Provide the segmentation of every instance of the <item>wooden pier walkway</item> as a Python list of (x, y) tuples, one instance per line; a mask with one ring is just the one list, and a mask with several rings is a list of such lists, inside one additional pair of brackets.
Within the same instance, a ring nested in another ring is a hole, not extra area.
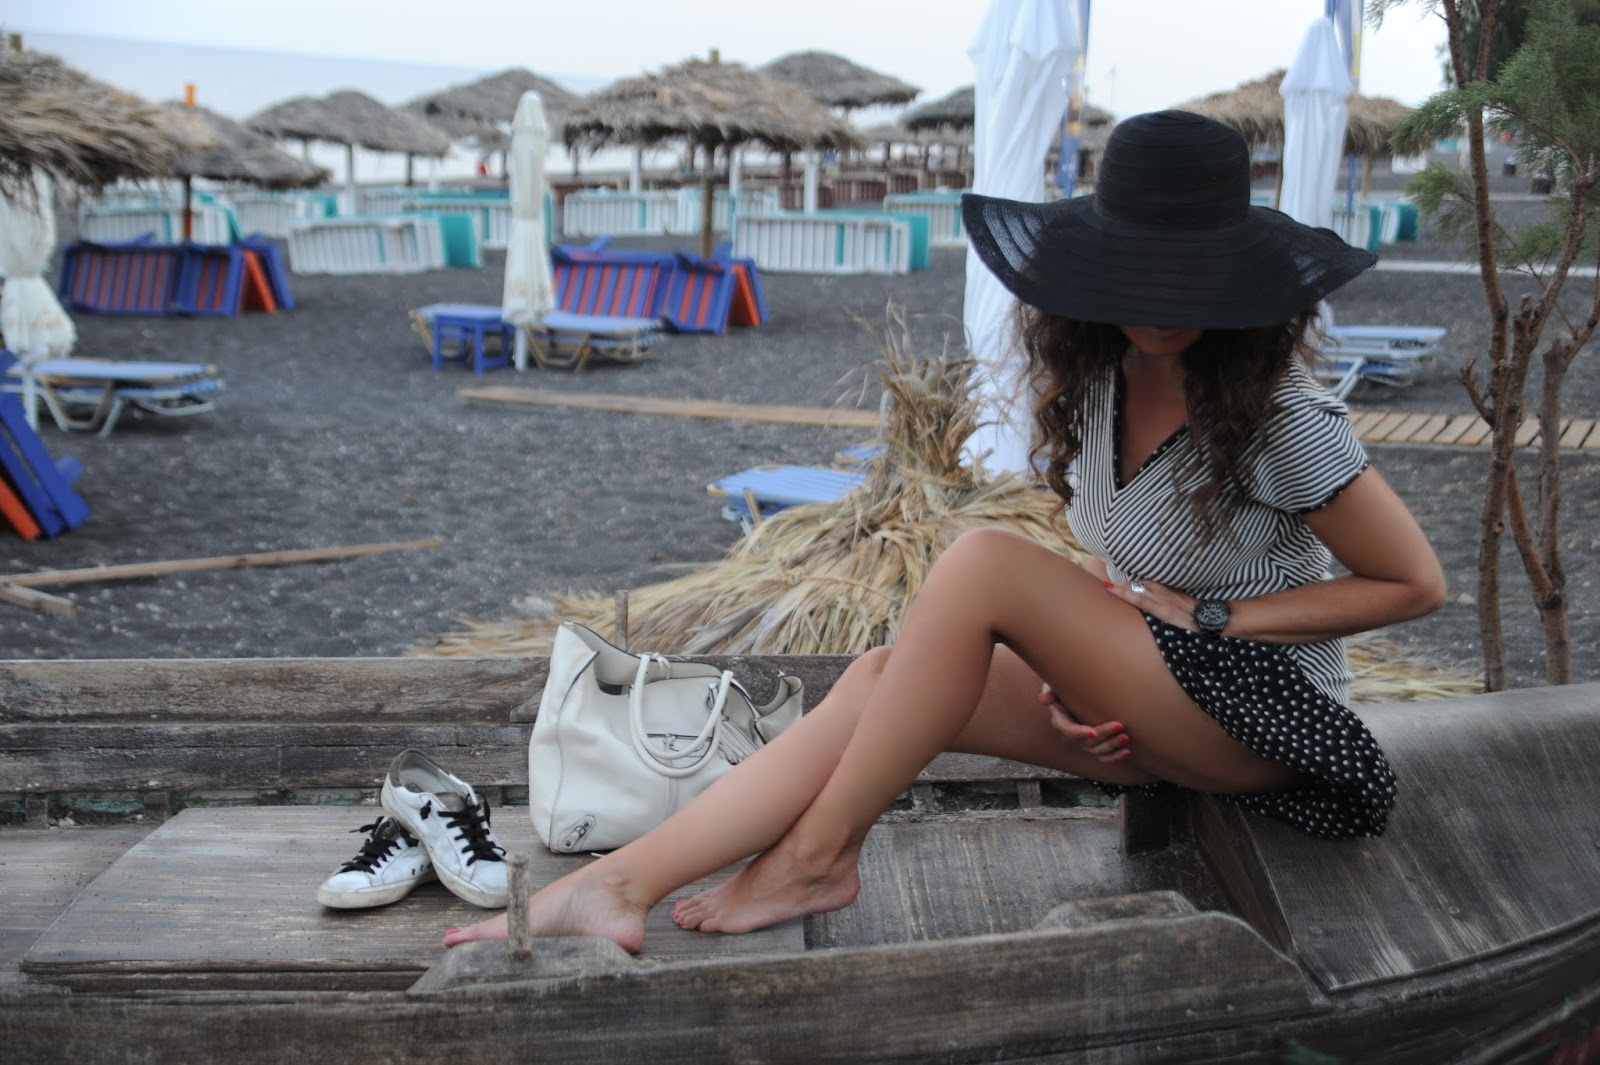
[[(1361, 439), (1370, 444), (1442, 445), (1447, 446), (1488, 446), (1490, 428), (1475, 414), (1452, 415), (1421, 412), (1396, 412), (1366, 411), (1352, 414), (1352, 423)], [(1594, 418), (1563, 418), (1559, 445), (1565, 449), (1600, 453), (1600, 431)], [(1536, 420), (1529, 419), (1521, 426), (1516, 439), (1517, 447), (1531, 447), (1538, 443), (1539, 426)]]

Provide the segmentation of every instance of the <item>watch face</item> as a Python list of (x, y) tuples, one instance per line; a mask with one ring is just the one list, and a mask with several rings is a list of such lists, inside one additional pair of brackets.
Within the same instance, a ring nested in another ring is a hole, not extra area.
[(1193, 613), (1194, 620), (1201, 631), (1209, 633), (1220, 633), (1226, 626), (1231, 616), (1231, 609), (1225, 601), (1211, 600), (1204, 600), (1197, 603)]

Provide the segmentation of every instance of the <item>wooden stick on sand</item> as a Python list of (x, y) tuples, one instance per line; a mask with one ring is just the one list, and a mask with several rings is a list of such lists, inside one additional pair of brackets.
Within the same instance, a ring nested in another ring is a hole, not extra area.
[(396, 551), (439, 548), (444, 541), (437, 538), (419, 540), (242, 554), (27, 573), (0, 577), (0, 600), (66, 617), (75, 617), (75, 606), (70, 600), (31, 590), (37, 586), (141, 578), (176, 573), (332, 561)]

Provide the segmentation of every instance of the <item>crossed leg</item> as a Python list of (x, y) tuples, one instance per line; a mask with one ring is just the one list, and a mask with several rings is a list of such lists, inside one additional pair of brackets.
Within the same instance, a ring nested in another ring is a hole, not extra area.
[[(997, 755), (1125, 785), (1163, 779), (1203, 790), (1246, 792), (1284, 787), (1293, 771), (1261, 758), (1231, 739), (1187, 698), (1165, 668), (1143, 618), (1073, 562), (1006, 531), (984, 530), (962, 535), (933, 566), (893, 648), (864, 655), (848, 669), (819, 706), (654, 831), (536, 893), (529, 905), (535, 935), (603, 935), (632, 952), (643, 948), (645, 913), (672, 891), (753, 854), (761, 856), (727, 884), (681, 904), (674, 915), (681, 925), (712, 931), (745, 931), (849, 904), (858, 890), (857, 858), (874, 821), (938, 752), (954, 750)], [(1103, 764), (1057, 732), (1035, 697), (1045, 682), (1081, 721), (1122, 721), (1133, 740), (1131, 758)], [(504, 915), (446, 935), (446, 945), (506, 935)]]

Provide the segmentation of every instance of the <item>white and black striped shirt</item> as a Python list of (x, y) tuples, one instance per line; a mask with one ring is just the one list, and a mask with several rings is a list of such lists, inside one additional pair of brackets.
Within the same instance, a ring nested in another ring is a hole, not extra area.
[[(1273, 392), (1273, 414), (1241, 460), (1247, 499), (1209, 543), (1204, 543), (1186, 496), (1205, 474), (1183, 462), (1193, 445), (1184, 426), (1154, 452), (1124, 486), (1118, 482), (1121, 423), (1121, 373), (1113, 373), (1090, 390), (1069, 525), (1081, 546), (1106, 561), (1113, 580), (1150, 579), (1198, 598), (1236, 600), (1269, 594), (1330, 577), (1331, 553), (1299, 517), (1327, 505), (1368, 466), (1367, 456), (1349, 421), (1347, 408), (1322, 388), (1297, 358)], [(1284, 646), (1314, 686), (1342, 705), (1348, 702), (1350, 673), (1343, 639)]]

